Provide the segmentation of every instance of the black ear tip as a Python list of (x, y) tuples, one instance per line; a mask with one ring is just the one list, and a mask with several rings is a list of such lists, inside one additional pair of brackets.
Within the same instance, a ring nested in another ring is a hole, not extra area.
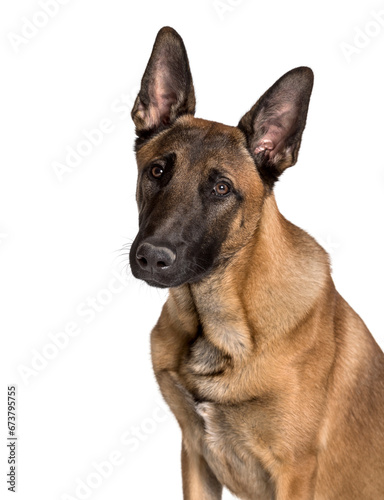
[(311, 68), (305, 66), (301, 66), (293, 69), (289, 71), (284, 75), (280, 79), (277, 83), (281, 83), (288, 86), (296, 88), (300, 88), (310, 94), (312, 90), (314, 81), (314, 74)]
[(157, 35), (157, 38), (158, 40), (163, 38), (170, 37), (181, 39), (181, 38), (177, 31), (173, 29), (174, 28), (167, 26), (163, 26), (159, 31)]
[(308, 67), (304, 66), (300, 68), (301, 69), (303, 73), (309, 80), (313, 81), (314, 79), (314, 73), (312, 69)]
[(314, 78), (314, 74), (311, 68), (310, 68), (306, 66), (302, 66), (294, 69), (289, 72), (290, 73), (295, 76), (307, 81), (308, 83), (313, 84)]

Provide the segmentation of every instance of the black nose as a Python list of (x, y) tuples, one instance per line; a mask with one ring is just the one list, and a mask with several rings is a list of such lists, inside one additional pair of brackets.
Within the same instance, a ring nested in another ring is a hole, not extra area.
[(170, 266), (175, 262), (176, 258), (176, 254), (170, 249), (164, 246), (156, 246), (150, 243), (145, 242), (141, 244), (138, 248), (136, 254), (136, 258), (141, 268), (147, 270), (158, 271), (162, 268), (166, 268)]

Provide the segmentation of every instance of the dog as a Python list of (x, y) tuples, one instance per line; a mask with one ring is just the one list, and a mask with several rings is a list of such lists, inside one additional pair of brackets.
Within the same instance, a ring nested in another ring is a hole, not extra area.
[(238, 498), (250, 500), (384, 500), (384, 355), (361, 319), (337, 292), (331, 277), (328, 254), (311, 236), (285, 219), (278, 210), (273, 189), (280, 175), (297, 161), (313, 84), (313, 72), (307, 67), (294, 68), (279, 79), (241, 119), (237, 127), (195, 118), (195, 94), (187, 53), (181, 37), (170, 27), (159, 30), (132, 112), (137, 136), (135, 146), (138, 168), (137, 199), (140, 227), (130, 250), (130, 264), (133, 275), (154, 287), (169, 288), (169, 295), (151, 335), (151, 354), (155, 375), (164, 398), (177, 419), (182, 432), (181, 462), (184, 500), (219, 500), (224, 486)]

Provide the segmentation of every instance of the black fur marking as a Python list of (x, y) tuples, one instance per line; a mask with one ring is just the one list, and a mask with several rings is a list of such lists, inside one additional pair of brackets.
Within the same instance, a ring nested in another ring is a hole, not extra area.
[(141, 147), (147, 143), (154, 137), (159, 134), (164, 130), (168, 129), (170, 127), (163, 125), (162, 125), (158, 127), (153, 127), (152, 129), (146, 130), (139, 132), (137, 138), (135, 139), (134, 150), (137, 153)]
[[(160, 189), (164, 187), (169, 183), (172, 178), (174, 170), (176, 159), (176, 153), (169, 153), (164, 155), (160, 158), (156, 159), (149, 164), (145, 169), (147, 172), (152, 182)], [(159, 179), (155, 179), (150, 176), (150, 172), (154, 165), (160, 164), (163, 167), (164, 171), (163, 175)]]

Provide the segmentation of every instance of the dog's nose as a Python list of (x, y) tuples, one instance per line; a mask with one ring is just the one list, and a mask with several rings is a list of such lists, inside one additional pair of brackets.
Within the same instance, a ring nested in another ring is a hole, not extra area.
[(175, 262), (176, 258), (176, 254), (170, 248), (163, 246), (156, 246), (150, 243), (145, 242), (140, 245), (137, 250), (136, 255), (137, 260), (141, 268), (145, 270), (159, 271), (162, 268), (166, 268), (171, 266)]

